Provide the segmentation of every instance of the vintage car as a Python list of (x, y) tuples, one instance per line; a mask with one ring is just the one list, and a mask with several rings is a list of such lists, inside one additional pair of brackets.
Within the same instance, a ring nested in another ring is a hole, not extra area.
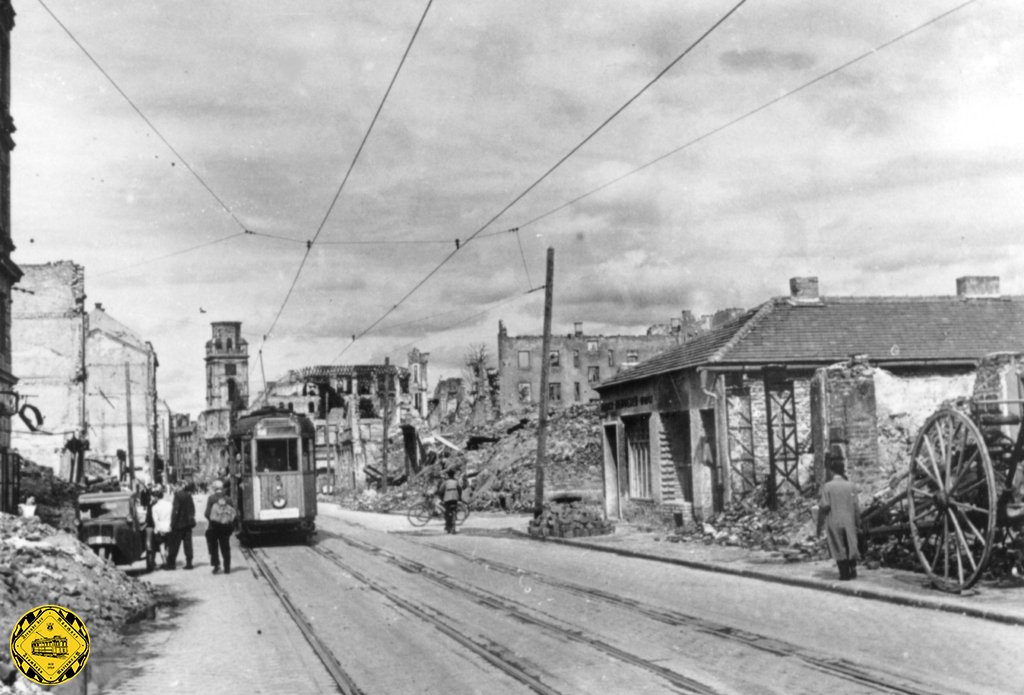
[(152, 554), (148, 552), (147, 533), (138, 503), (138, 495), (127, 491), (113, 491), (81, 494), (78, 501), (79, 539), (92, 548), (99, 555), (119, 565), (131, 564), (143, 558), (147, 559), (147, 569), (152, 570)]

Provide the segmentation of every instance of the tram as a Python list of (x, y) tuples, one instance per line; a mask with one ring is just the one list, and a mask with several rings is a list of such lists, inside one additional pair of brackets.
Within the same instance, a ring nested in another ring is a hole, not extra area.
[(302, 534), (308, 541), (315, 534), (316, 500), (316, 475), (314, 450), (315, 430), (313, 423), (307, 418), (289, 411), (273, 408), (263, 408), (239, 419), (229, 434), (232, 463), (230, 491), (239, 511), (237, 522), (240, 540), (247, 541), (254, 537), (275, 534)]

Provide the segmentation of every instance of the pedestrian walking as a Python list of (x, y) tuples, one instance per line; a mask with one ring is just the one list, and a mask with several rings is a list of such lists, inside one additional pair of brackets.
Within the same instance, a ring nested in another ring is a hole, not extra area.
[(210, 522), (205, 534), (214, 574), (220, 573), (220, 559), (223, 558), (224, 574), (230, 573), (231, 558), (230, 549), (230, 537), (233, 531), (237, 512), (224, 490), (224, 483), (219, 479), (213, 481), (212, 486), (213, 491), (208, 500), (204, 516)]
[(443, 481), (439, 491), (444, 507), (444, 511), (445, 529), (446, 533), (456, 534), (457, 532), (455, 520), (458, 502), (461, 496), (462, 486), (456, 478), (456, 472), (455, 468), (450, 468), (447, 472), (447, 478)]
[(192, 529), (196, 526), (194, 502), (193, 498), (194, 486), (191, 482), (176, 491), (173, 497), (171, 517), (171, 535), (166, 562), (166, 569), (175, 570), (179, 548), (183, 545), (186, 564), (185, 569), (189, 570), (193, 569), (193, 558)]
[(857, 578), (856, 564), (859, 557), (857, 530), (860, 525), (860, 514), (856, 487), (846, 477), (845, 456), (841, 450), (830, 456), (830, 468), (833, 477), (823, 486), (819, 506), (819, 514), (825, 517), (825, 530), (831, 556), (836, 560), (839, 572), (839, 579), (843, 581)]

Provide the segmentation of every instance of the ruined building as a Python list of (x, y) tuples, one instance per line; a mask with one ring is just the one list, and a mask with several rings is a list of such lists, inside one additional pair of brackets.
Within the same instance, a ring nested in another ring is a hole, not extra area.
[(128, 475), (128, 468), (133, 468), (135, 477), (147, 481), (160, 478), (158, 414), (157, 370), (159, 363), (153, 346), (107, 314), (100, 303), (87, 315), (88, 331), (86, 343), (86, 409), (90, 445), (89, 457), (103, 461), (123, 476)]
[(20, 284), (22, 291), (13, 300), (11, 332), (13, 347), (13, 365), (19, 376), (21, 401), (37, 408), (43, 419), (42, 427), (36, 426), (34, 415), (29, 417), (32, 428), (18, 417), (12, 424), (12, 446), (25, 458), (52, 469), (66, 479), (69, 473), (70, 461), (65, 445), (72, 436), (88, 440), (86, 401), (86, 337), (88, 333), (88, 315), (85, 309), (84, 268), (70, 261), (23, 266), (24, 276)]
[(201, 476), (208, 478), (217, 476), (220, 468), (228, 464), (228, 434), (240, 411), (247, 409), (249, 404), (248, 379), (248, 343), (241, 335), (241, 322), (211, 322), (212, 336), (205, 346), (206, 384), (206, 408), (198, 417), (196, 423), (196, 467)]
[(819, 295), (817, 278), (793, 278), (790, 296), (777, 297), (720, 326), (600, 384), (605, 460), (605, 497), (608, 516), (625, 517), (642, 508), (676, 509), (686, 517), (706, 517), (731, 500), (759, 488), (770, 505), (801, 492), (819, 479), (824, 451), (837, 442), (849, 448), (852, 477), (867, 483), (863, 470), (879, 461), (879, 431), (894, 424), (909, 429), (946, 399), (970, 394), (977, 362), (989, 352), (1019, 351), (1024, 343), (1024, 297), (1000, 296), (998, 278), (959, 278), (956, 296), (920, 297), (832, 297)]
[(18, 464), (15, 457), (10, 456), (11, 419), (18, 405), (15, 389), (17, 380), (12, 372), (11, 337), (11, 298), (13, 286), (23, 277), (21, 271), (11, 258), (14, 247), (11, 230), (11, 199), (10, 192), (11, 152), (15, 146), (12, 136), (16, 129), (10, 111), (11, 80), (10, 65), (10, 35), (14, 25), (15, 13), (10, 0), (0, 0), (0, 510), (14, 512), (18, 501), (14, 497), (15, 489), (13, 483)]
[[(549, 356), (549, 403), (553, 408), (599, 400), (599, 395), (594, 386), (702, 333), (711, 326), (714, 317), (704, 317), (697, 321), (689, 311), (683, 311), (681, 318), (673, 318), (669, 326), (655, 325), (644, 335), (585, 335), (582, 323), (574, 323), (574, 333), (567, 335), (552, 335)], [(499, 321), (498, 342), (498, 396), (500, 412), (504, 413), (540, 400), (540, 381), (543, 335), (509, 336), (503, 322)]]

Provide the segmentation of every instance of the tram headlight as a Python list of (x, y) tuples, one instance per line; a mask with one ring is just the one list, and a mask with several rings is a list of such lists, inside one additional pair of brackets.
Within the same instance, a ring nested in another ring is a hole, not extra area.
[(278, 495), (273, 499), (272, 504), (274, 508), (279, 509), (284, 508), (287, 503), (287, 499), (282, 495)]

